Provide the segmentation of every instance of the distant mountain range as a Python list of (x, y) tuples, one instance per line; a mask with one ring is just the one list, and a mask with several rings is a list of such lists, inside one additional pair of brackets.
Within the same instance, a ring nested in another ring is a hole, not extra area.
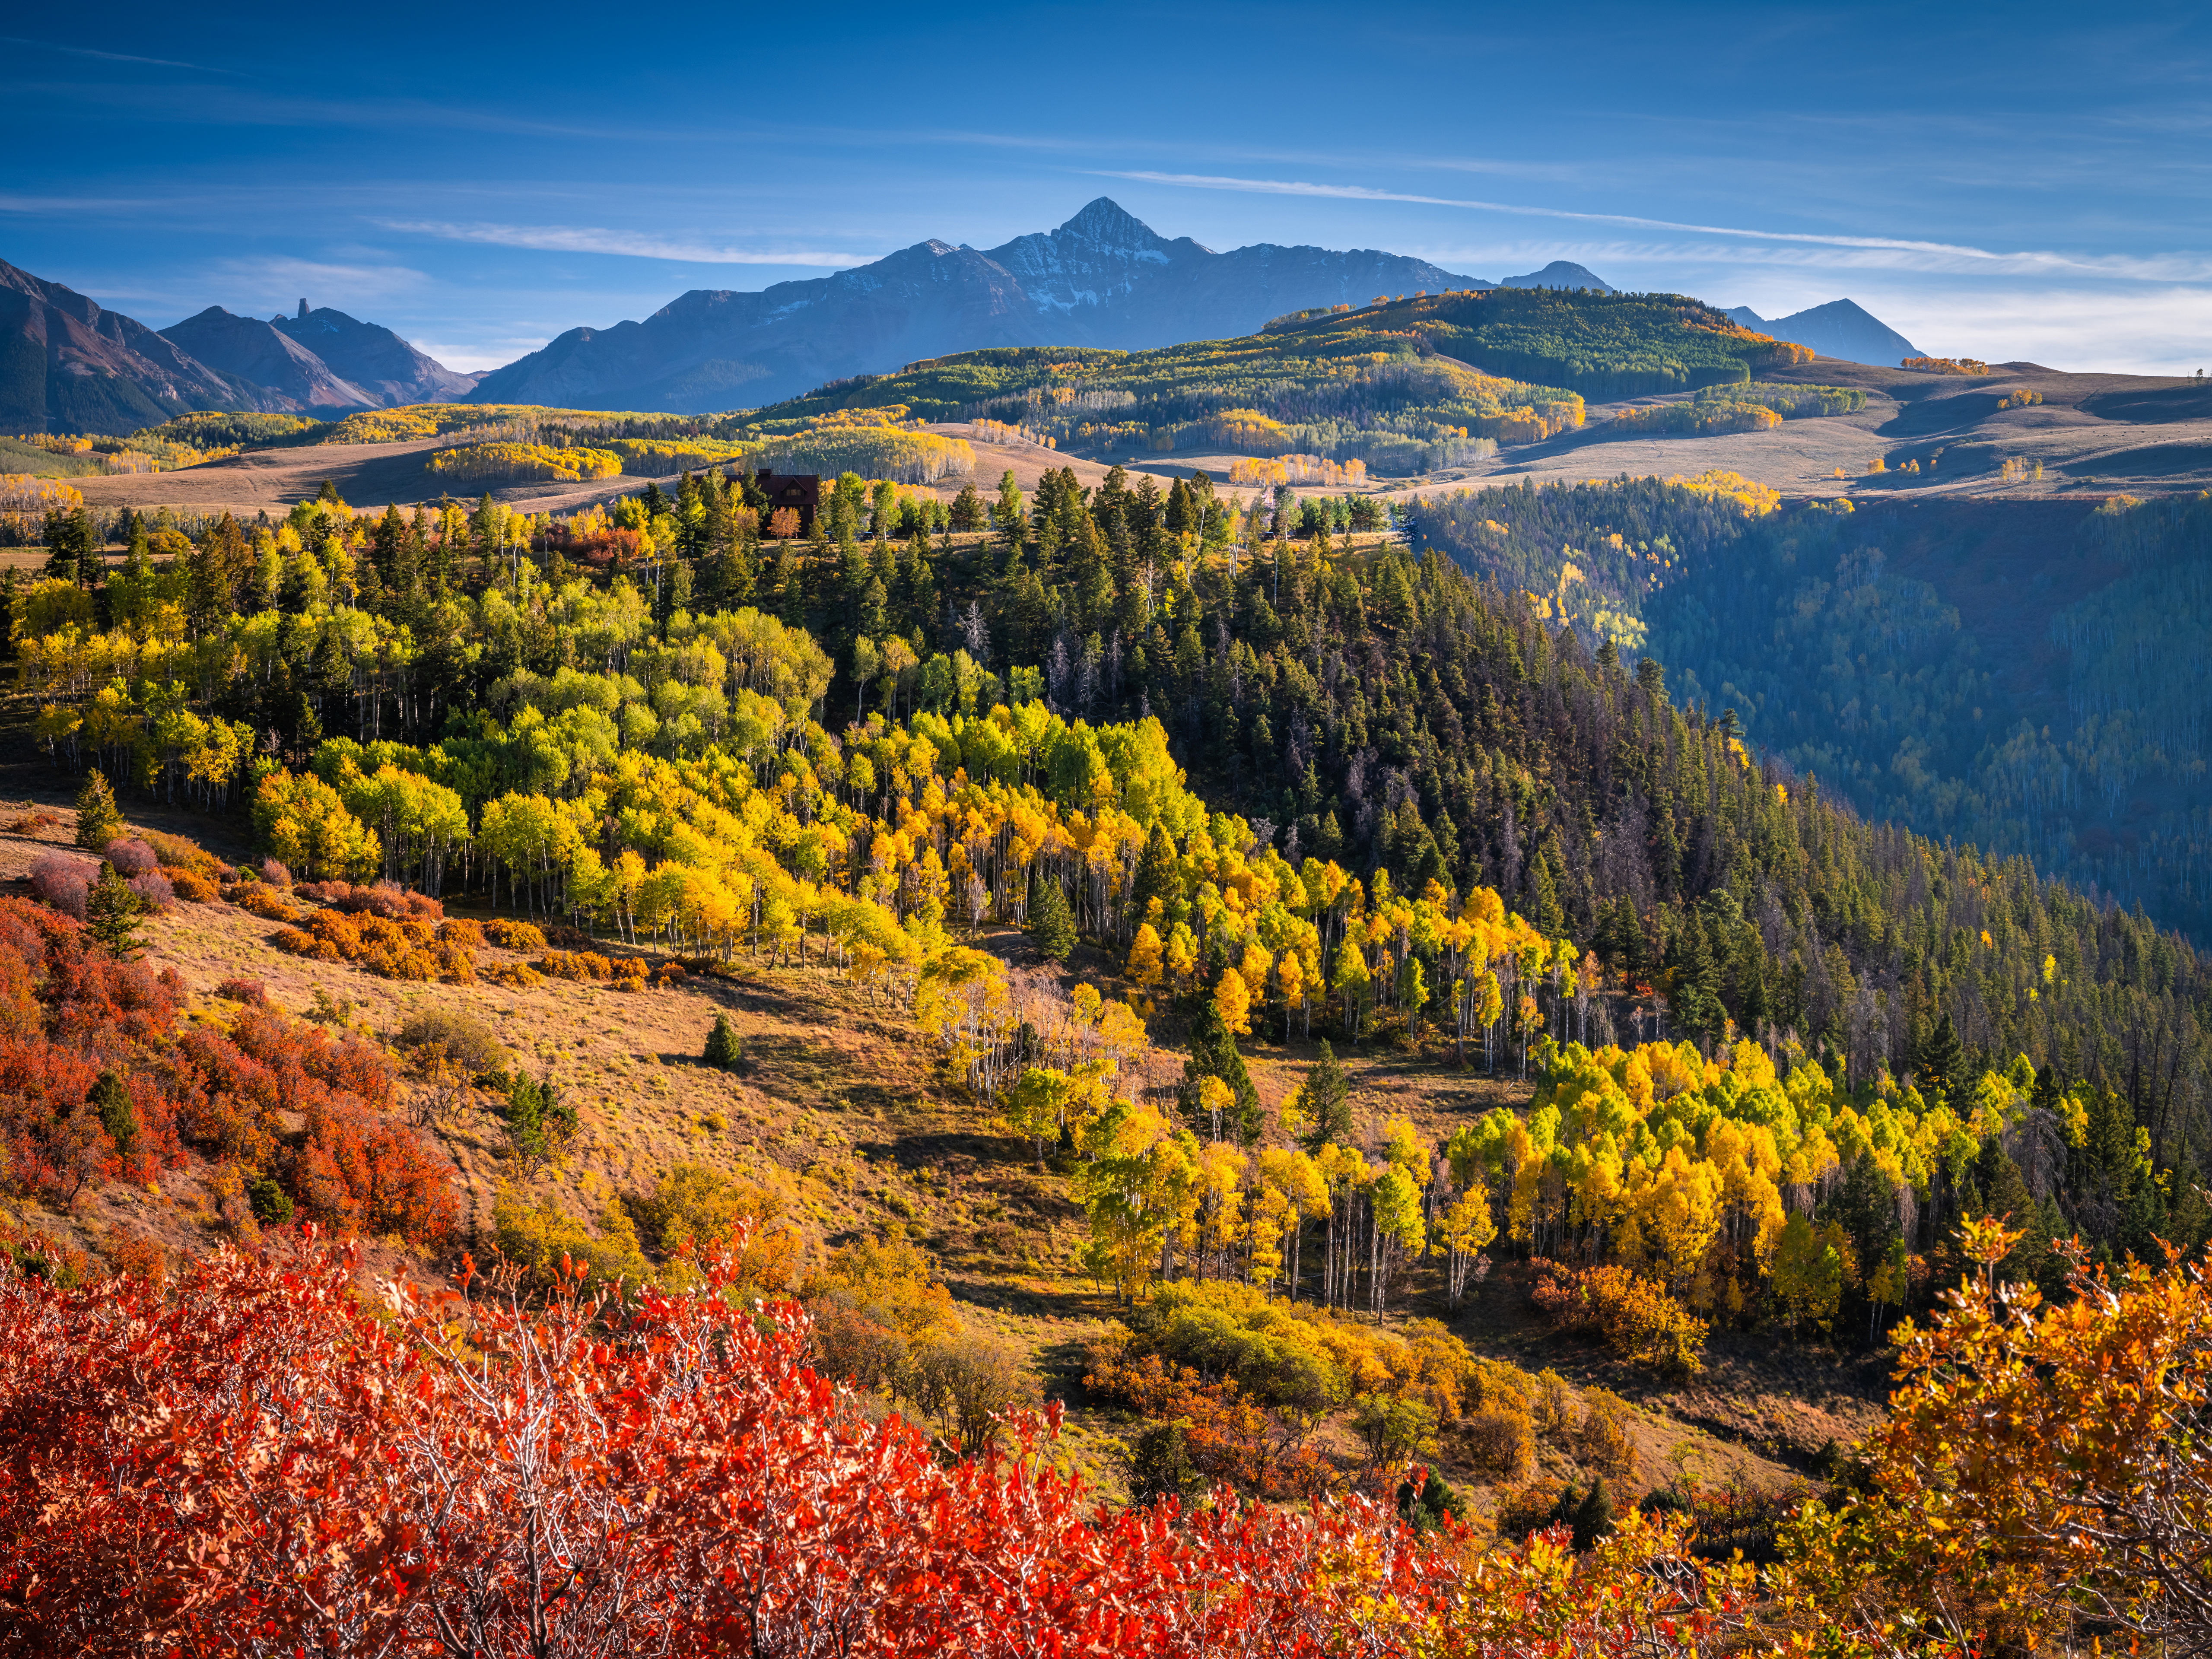
[(447, 369), (386, 328), (325, 308), (263, 322), (213, 307), (165, 331), (155, 331), (74, 291), (0, 261), (0, 431), (126, 434), (199, 409), (328, 415), (355, 410), (461, 398), (477, 379)]
[(1028, 234), (987, 251), (927, 240), (852, 270), (754, 291), (691, 290), (643, 321), (568, 331), (541, 349), (486, 375), (471, 395), (476, 400), (694, 413), (774, 403), (851, 375), (889, 372), (915, 361), (994, 346), (1103, 346), (1133, 349), (1254, 333), (1271, 318), (1309, 307), (1366, 304), (1377, 295), (1494, 286), (1404, 255), (1261, 244), (1218, 253), (1188, 238), (1164, 239), (1109, 198), (1098, 198), (1053, 232)]
[(264, 409), (254, 391), (200, 362), (160, 334), (71, 290), (0, 262), (0, 432), (127, 433), (194, 409)]
[[(854, 269), (755, 291), (690, 290), (642, 321), (568, 330), (540, 349), (483, 376), (450, 371), (388, 329), (325, 307), (263, 320), (212, 307), (158, 333), (71, 290), (0, 262), (0, 431), (129, 432), (201, 408), (328, 415), (420, 402), (457, 401), (696, 413), (772, 404), (855, 376), (888, 373), (911, 363), (990, 347), (1105, 347), (1133, 349), (1254, 334), (1273, 318), (1315, 308), (1364, 306), (1379, 297), (1493, 287), (1617, 291), (1585, 267), (1563, 260), (1494, 284), (1401, 254), (1259, 244), (1218, 253), (1188, 238), (1166, 239), (1103, 196), (1053, 231), (1024, 235), (987, 251), (929, 240)], [(1770, 321), (1741, 306), (1726, 314), (1746, 325), (1851, 361), (1889, 364), (1917, 353), (1912, 344), (1846, 299)]]
[(450, 371), (387, 329), (328, 307), (307, 310), (303, 300), (299, 315), (260, 320), (212, 307), (161, 332), (201, 362), (232, 377), (264, 386), (304, 410), (332, 411), (460, 399), (480, 377)]
[(1725, 313), (1746, 327), (1809, 347), (1820, 355), (1871, 365), (1894, 367), (1904, 358), (1923, 355), (1911, 342), (1848, 299), (1840, 299), (1776, 319), (1765, 319), (1747, 307), (1732, 307)]

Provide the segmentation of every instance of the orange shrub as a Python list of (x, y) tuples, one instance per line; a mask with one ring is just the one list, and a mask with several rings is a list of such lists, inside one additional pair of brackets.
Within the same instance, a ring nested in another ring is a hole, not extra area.
[(493, 944), (501, 947), (518, 951), (544, 951), (547, 943), (544, 932), (533, 924), (507, 918), (496, 918), (484, 925), (484, 931)]
[(343, 963), (346, 959), (338, 947), (329, 940), (295, 928), (287, 927), (272, 937), (271, 943), (278, 949), (308, 959), (333, 963)]
[(179, 866), (163, 866), (163, 872), (169, 879), (174, 895), (180, 899), (195, 903), (207, 903), (219, 897), (220, 889), (216, 883), (195, 871)]
[(512, 988), (524, 989), (533, 988), (543, 983), (543, 976), (528, 963), (518, 962), (495, 963), (485, 970), (484, 977), (489, 982)]
[(541, 972), (550, 976), (580, 982), (605, 981), (614, 976), (614, 964), (605, 956), (598, 952), (550, 951), (536, 965)]
[(440, 943), (472, 951), (483, 948), (486, 943), (485, 931), (482, 925), (471, 920), (462, 918), (447, 918), (438, 927), (436, 937)]
[(341, 1099), (319, 1104), (309, 1115), (307, 1140), (294, 1158), (294, 1180), (299, 1207), (307, 1215), (337, 1229), (377, 1235), (398, 1234), (412, 1244), (437, 1246), (447, 1239), (459, 1214), (447, 1168), (415, 1132), (401, 1123)]
[(320, 961), (349, 963), (386, 977), (417, 982), (443, 980), (455, 983), (475, 983), (474, 961), (465, 948), (442, 939), (446, 924), (422, 917), (400, 919), (374, 913), (349, 915), (336, 908), (325, 908), (307, 919), (306, 931), (288, 928), (273, 940), (279, 949)]
[(1531, 1297), (1536, 1306), (1554, 1325), (1597, 1334), (1624, 1358), (1680, 1375), (1694, 1375), (1701, 1367), (1702, 1349), (1709, 1328), (1706, 1322), (1694, 1318), (1662, 1286), (1616, 1263), (1578, 1271), (1552, 1262), (1539, 1262), (1539, 1280)]
[(302, 921), (304, 913), (270, 886), (257, 884), (248, 889), (238, 901), (240, 908), (268, 920), (295, 927)]

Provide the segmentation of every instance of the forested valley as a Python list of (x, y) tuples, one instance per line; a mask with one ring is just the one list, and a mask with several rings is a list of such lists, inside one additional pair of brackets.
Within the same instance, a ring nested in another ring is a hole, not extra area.
[(1863, 812), (1996, 854), (2027, 854), (2039, 868), (2202, 939), (2212, 920), (2203, 870), (2212, 837), (2204, 745), (2207, 503), (2202, 496), (2104, 498), (2095, 507), (1990, 503), (1950, 513), (1903, 506), (1783, 504), (1774, 493), (1746, 488), (1741, 514), (1715, 514), (1709, 493), (1645, 478), (1546, 490), (1533, 498), (1494, 489), (1428, 498), (1417, 512), (1422, 537), (1473, 571), (1527, 591), (1588, 636), (1613, 636), (1663, 660), (1683, 701), (1737, 722), (1760, 752), (1839, 793)]
[[(1790, 507), (1733, 477), (1472, 493), (1423, 503), (1401, 529), (1372, 500), (1127, 479), (950, 492), (845, 474), (808, 527), (772, 516), (750, 472), (711, 471), (560, 520), (465, 504), (358, 514), (331, 492), (263, 523), (50, 518), (44, 573), (5, 588), (19, 730), (76, 805), (10, 826), (41, 850), (1, 911), (11, 1346), (0, 1597), (40, 1651), (267, 1644), (361, 1651), (695, 1651), (1490, 1652), (1568, 1642), (1626, 1653), (1746, 1643), (1864, 1655), (2202, 1638), (2203, 1510), (2160, 1458), (2202, 1404), (2212, 975), (2172, 904), (2127, 908), (2050, 876), (2029, 838), (1913, 833), (1928, 806), (1867, 781), (1929, 710), (1985, 697), (1966, 661), (1882, 671), (1922, 701), (1846, 718), (1803, 653), (1871, 677), (1933, 602), (1882, 576), (1847, 507)], [(747, 1051), (732, 1023), (772, 996), (888, 1038), (954, 1121), (889, 1177), (859, 1153), (884, 1114), (798, 1115), (816, 1146), (782, 1171), (712, 1109), (688, 1108), (680, 1160), (606, 1159), (640, 1077), (587, 1099), (529, 1053), (528, 1020), (711, 1023), (684, 1094), (799, 1065), (804, 1048)], [(1699, 1482), (1672, 1401), (1744, 1339), (1834, 1367), (1883, 1351), (1899, 1369), (1891, 1407), (1765, 1492)], [(2067, 624), (2085, 708), (2174, 749), (2196, 740), (2185, 702), (2134, 699), (2124, 608), (2176, 606), (2202, 506), (2120, 503), (2083, 528), (2134, 573)], [(1024, 1297), (1089, 1299), (1081, 1358), (1054, 1387), (939, 1253), (974, 1223)], [(210, 1195), (197, 1254), (72, 1223), (80, 1205), (191, 1179)], [(186, 981), (169, 941), (216, 927), (316, 992), (290, 1008), (255, 980)], [(1068, 1401), (1117, 1416), (1108, 1489), (1054, 1449)], [(937, 1167), (979, 1138), (1014, 1204), (985, 1215)], [(427, 988), (392, 1030), (337, 1006), (382, 985)], [(1485, 1336), (1509, 1297), (1534, 1334), (1508, 1352)], [(130, 1562), (195, 1562), (149, 1591)]]

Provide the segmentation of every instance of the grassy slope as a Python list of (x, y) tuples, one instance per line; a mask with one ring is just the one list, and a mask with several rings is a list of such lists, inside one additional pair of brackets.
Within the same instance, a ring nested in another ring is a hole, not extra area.
[[(582, 1109), (570, 1156), (538, 1187), (580, 1214), (685, 1161), (784, 1188), (817, 1248), (882, 1226), (907, 1224), (933, 1253), (963, 1316), (1027, 1345), (1044, 1393), (1069, 1405), (1064, 1453), (1112, 1489), (1119, 1486), (1111, 1453), (1137, 1420), (1081, 1388), (1087, 1345), (1115, 1331), (1115, 1304), (1076, 1267), (1084, 1224), (1060, 1174), (1033, 1174), (1018, 1143), (997, 1133), (925, 1048), (903, 1012), (870, 1001), (824, 969), (741, 968), (732, 979), (634, 994), (550, 980), (537, 988), (404, 985), (349, 966), (308, 963), (273, 949), (274, 924), (221, 902), (182, 906), (145, 927), (149, 958), (180, 974), (195, 1009), (220, 1014), (212, 988), (231, 976), (261, 980), (274, 1004), (303, 1015), (319, 988), (353, 1004), (356, 1024), (387, 1041), (414, 1005), (466, 1007), (483, 1017), (531, 1070), (550, 1070)], [(1701, 1480), (1765, 1487), (1805, 1472), (1826, 1440), (1849, 1438), (1873, 1419), (1884, 1381), (1879, 1359), (1717, 1338), (1706, 1373), (1684, 1387), (1663, 1385), (1580, 1343), (1561, 1341), (1527, 1312), (1525, 1269), (1507, 1263), (1455, 1314), (1431, 1295), (1406, 1300), (1389, 1317), (1442, 1316), (1475, 1351), (1620, 1392), (1644, 1408), (1637, 1431), (1645, 1483), (1662, 1481), (1678, 1466)], [(1523, 1085), (1455, 1068), (1445, 1047), (1419, 1054), (1395, 1047), (1346, 1055), (1363, 1132), (1402, 1113), (1437, 1137), (1469, 1115), (1526, 1102)], [(198, 1158), (149, 1189), (92, 1187), (67, 1217), (17, 1206), (15, 1218), (94, 1251), (114, 1230), (150, 1234), (177, 1255), (207, 1249), (222, 1237)], [(70, 842), (70, 790), (53, 775), (21, 763), (0, 774), (0, 824), (37, 806), (63, 820), (38, 837), (0, 831), (0, 891), (22, 894), (21, 875), (43, 847)], [(491, 1100), (482, 1096), (438, 1140), (453, 1161), (468, 1222), (489, 1231), (494, 1194), (507, 1176)], [(1270, 1109), (1294, 1087), (1315, 1045), (1249, 1044), (1253, 1076)], [(727, 1012), (745, 1042), (746, 1065), (733, 1077), (703, 1067), (696, 1059), (717, 1012)], [(183, 834), (234, 860), (246, 850), (194, 814), (140, 811), (131, 823)], [(388, 1240), (368, 1251), (374, 1271), (440, 1272), (453, 1263), (412, 1263)], [(1149, 1082), (1171, 1089), (1182, 1056), (1164, 1047), (1148, 1059)], [(999, 933), (985, 945), (1036, 966), (1022, 935)], [(1094, 981), (1112, 964), (1087, 947), (1069, 965)], [(1553, 1480), (1573, 1475), (1571, 1459), (1547, 1444), (1542, 1468)], [(1448, 1448), (1437, 1462), (1448, 1479), (1470, 1480)], [(1348, 1464), (1353, 1449), (1340, 1437), (1329, 1443)]]

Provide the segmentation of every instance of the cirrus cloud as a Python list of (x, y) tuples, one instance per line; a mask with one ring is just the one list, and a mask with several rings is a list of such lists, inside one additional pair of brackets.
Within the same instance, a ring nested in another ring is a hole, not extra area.
[[(1197, 189), (1432, 206), (1522, 216), (1795, 245), (1832, 251), (1828, 259), (1856, 269), (1881, 268), (2008, 276), (2093, 277), (2163, 283), (2212, 277), (2212, 263), (2195, 258), (2084, 255), (2044, 250), (2000, 251), (1966, 245), (1905, 238), (1783, 231), (1663, 220), (1632, 215), (1572, 210), (1385, 190), (1365, 185), (1131, 170), (1100, 172), (1096, 175)], [(1711, 257), (1703, 249), (1694, 257)]]
[(741, 248), (604, 228), (381, 219), (374, 222), (385, 229), (447, 240), (542, 251), (605, 254), (685, 263), (833, 268), (850, 268), (880, 256), (811, 250)]

